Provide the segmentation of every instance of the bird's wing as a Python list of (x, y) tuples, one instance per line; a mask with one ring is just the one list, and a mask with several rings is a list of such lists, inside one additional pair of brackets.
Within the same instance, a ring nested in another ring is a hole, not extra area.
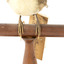
[(9, 2), (9, 0), (5, 0), (8, 2)]
[(47, 4), (47, 0), (38, 0), (39, 8), (40, 11), (44, 6), (48, 5)]
[(40, 4), (42, 4), (46, 5), (47, 4), (47, 0), (38, 0), (39, 5)]

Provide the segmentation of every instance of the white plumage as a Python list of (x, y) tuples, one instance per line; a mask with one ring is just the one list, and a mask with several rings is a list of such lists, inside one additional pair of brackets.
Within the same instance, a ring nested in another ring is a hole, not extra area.
[(11, 7), (16, 13), (20, 15), (27, 16), (31, 15), (36, 14), (47, 4), (47, 0), (7, 0), (7, 1)]

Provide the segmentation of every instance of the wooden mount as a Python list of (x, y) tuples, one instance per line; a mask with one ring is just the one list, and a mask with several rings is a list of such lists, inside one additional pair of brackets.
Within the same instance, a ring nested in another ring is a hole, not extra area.
[(26, 40), (25, 41), (25, 52), (24, 57), (23, 64), (37, 64), (34, 51), (33, 43), (33, 39), (28, 39)]
[[(41, 36), (44, 37), (64, 37), (64, 25), (46, 25), (42, 24), (41, 27)], [(19, 36), (18, 33), (18, 24), (0, 24), (0, 36)], [(36, 37), (38, 35), (35, 35), (36, 30), (34, 29), (36, 29), (36, 25), (34, 24), (35, 25), (30, 24), (32, 25), (24, 24), (24, 34), (22, 34), (23, 39), (24, 38), (29, 37)]]
[[(37, 64), (34, 52), (33, 41), (32, 36), (34, 38), (38, 36), (36, 35), (35, 34), (36, 29), (35, 31), (36, 27), (35, 23), (34, 25), (30, 25), (26, 24), (28, 25), (24, 24), (24, 34), (22, 34), (22, 38), (23, 37), (25, 41), (25, 45), (26, 49), (25, 47), (25, 52), (23, 64)], [(64, 25), (43, 25), (42, 23), (41, 28), (41, 36), (46, 37), (64, 37)], [(19, 36), (18, 33), (18, 24), (0, 24), (0, 36)], [(30, 38), (32, 39), (27, 39)], [(26, 39), (25, 40), (25, 38), (26, 38)]]

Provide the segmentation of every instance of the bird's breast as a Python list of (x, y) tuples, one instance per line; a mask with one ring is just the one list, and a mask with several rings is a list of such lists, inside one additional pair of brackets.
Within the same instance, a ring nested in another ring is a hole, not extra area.
[(10, 5), (17, 14), (22, 15), (31, 15), (36, 13), (39, 12), (38, 0), (10, 0), (9, 3)]

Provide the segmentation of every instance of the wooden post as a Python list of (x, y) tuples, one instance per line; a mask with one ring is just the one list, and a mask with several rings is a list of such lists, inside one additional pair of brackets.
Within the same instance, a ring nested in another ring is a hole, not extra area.
[[(35, 34), (36, 25), (27, 25), (29, 24), (26, 25), (25, 23), (24, 28), (24, 34), (22, 34), (22, 36), (25, 41), (25, 45), (26, 49), (25, 47), (25, 53), (24, 57), (23, 64), (37, 64), (34, 52), (33, 41), (33, 39), (28, 39), (29, 36), (30, 38), (33, 37), (34, 38), (38, 36), (36, 35)], [(44, 37), (64, 37), (64, 25), (43, 25), (42, 23), (41, 28), (41, 36)], [(18, 31), (18, 24), (0, 24), (0, 36), (19, 36)], [(26, 38), (26, 39), (25, 40), (25, 38)]]
[(33, 39), (26, 39), (25, 42), (25, 52), (24, 57), (23, 64), (37, 64), (34, 51), (33, 43)]

